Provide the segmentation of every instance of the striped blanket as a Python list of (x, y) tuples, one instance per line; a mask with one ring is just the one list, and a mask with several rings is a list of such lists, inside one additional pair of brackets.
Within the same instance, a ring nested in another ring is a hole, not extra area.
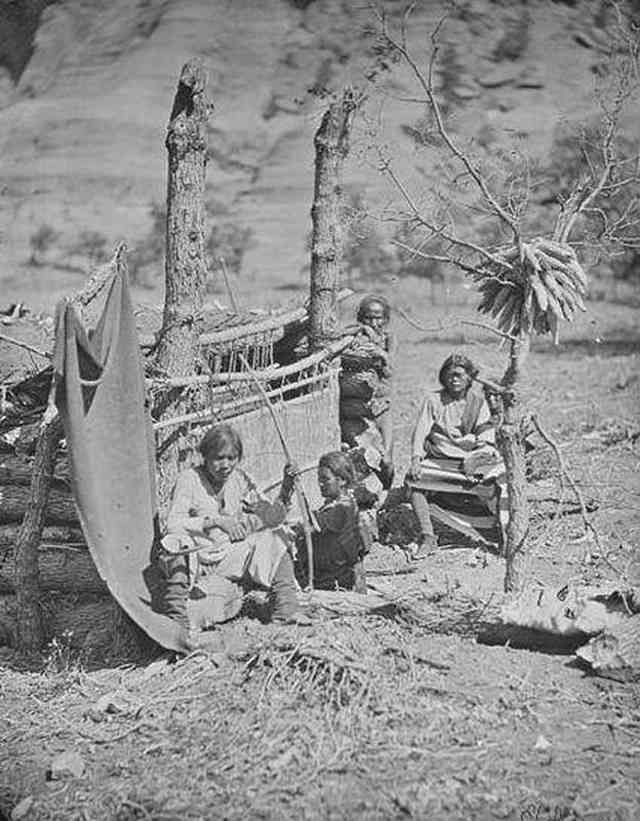
[(508, 518), (508, 499), (504, 464), (493, 451), (494, 456), (487, 459), (470, 457), (466, 460), (441, 458), (425, 458), (421, 464), (420, 478), (406, 480), (407, 488), (424, 491), (428, 497), (430, 513), (437, 520), (474, 540), (489, 544), (503, 544)]

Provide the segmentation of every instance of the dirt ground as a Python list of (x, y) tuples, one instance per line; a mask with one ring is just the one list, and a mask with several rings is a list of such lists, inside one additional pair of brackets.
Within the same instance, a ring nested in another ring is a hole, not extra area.
[[(1, 651), (0, 817), (39, 819), (385, 819), (590, 819), (630, 821), (640, 817), (640, 695), (637, 684), (595, 677), (578, 664), (569, 646), (514, 647), (496, 632), (504, 569), (502, 559), (442, 533), (444, 548), (433, 559), (409, 564), (402, 549), (377, 544), (367, 562), (370, 585), (394, 594), (396, 604), (366, 615), (311, 608), (312, 627), (276, 629), (258, 620), (256, 606), (212, 635), (211, 649), (178, 660), (150, 651), (144, 658), (80, 659), (63, 639), (50, 647), (45, 660), (24, 661), (8, 650)], [(588, 505), (599, 543), (585, 539), (581, 515), (568, 487), (562, 516), (555, 500), (561, 497), (554, 454), (540, 440), (531, 467), (533, 504), (528, 579), (558, 589), (567, 583), (640, 582), (638, 493), (640, 372), (637, 308), (593, 302), (582, 323), (568, 329), (557, 350), (545, 341), (535, 346), (530, 359), (531, 403), (546, 431), (553, 436)], [(471, 353), (489, 374), (499, 375), (504, 357), (489, 334), (453, 321), (468, 307), (432, 307), (413, 284), (390, 286), (394, 301), (428, 326), (443, 324), (436, 333), (424, 333), (395, 318), (402, 354), (398, 368), (397, 463), (399, 478), (406, 466), (409, 429), (423, 387), (433, 384), (441, 359), (454, 347)], [(77, 774), (61, 773), (55, 758), (66, 751), (77, 755), (66, 765)]]

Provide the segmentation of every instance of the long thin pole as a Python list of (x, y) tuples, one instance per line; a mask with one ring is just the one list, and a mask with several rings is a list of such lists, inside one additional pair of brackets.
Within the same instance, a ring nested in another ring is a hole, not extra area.
[[(297, 474), (294, 478), (294, 486), (302, 516), (302, 523), (307, 551), (308, 569), (308, 587), (310, 591), (314, 589), (313, 554), (312, 529), (319, 530), (307, 498)], [(239, 360), (246, 369), (264, 401), (267, 406), (276, 430), (287, 462), (292, 463), (292, 456), (278, 416), (268, 396), (256, 373), (251, 367), (242, 353), (239, 353)]]
[(219, 261), (225, 284), (232, 306), (232, 307), (236, 314), (240, 314), (240, 310), (238, 301), (236, 298), (235, 293), (231, 285), (226, 264), (224, 257), (220, 257)]

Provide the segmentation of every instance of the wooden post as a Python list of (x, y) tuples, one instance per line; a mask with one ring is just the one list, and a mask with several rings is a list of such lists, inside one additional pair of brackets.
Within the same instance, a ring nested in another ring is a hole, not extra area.
[(325, 113), (314, 138), (315, 154), (315, 172), (314, 199), (311, 211), (312, 222), (309, 327), (310, 349), (314, 351), (325, 346), (335, 335), (337, 327), (337, 296), (342, 260), (343, 239), (341, 226), (343, 221), (341, 184), (343, 164), (349, 150), (349, 134), (357, 104), (353, 90), (347, 88), (339, 100), (333, 102)]
[[(169, 376), (185, 376), (194, 373), (197, 358), (206, 278), (204, 216), (205, 169), (207, 160), (207, 123), (213, 107), (206, 95), (206, 75), (201, 61), (194, 59), (183, 66), (168, 126), (166, 141), (168, 156), (167, 205), (164, 316), (155, 361), (158, 370)], [(177, 429), (158, 440), (159, 498), (161, 510), (165, 505), (176, 477), (179, 455)], [(161, 407), (155, 407), (155, 415), (171, 416), (181, 412), (180, 392), (164, 395)]]
[(528, 533), (529, 521), (524, 440), (522, 389), (524, 363), (530, 349), (530, 334), (528, 330), (523, 330), (517, 339), (511, 340), (509, 364), (502, 381), (503, 386), (507, 389), (503, 395), (502, 419), (497, 429), (497, 443), (505, 464), (507, 485), (509, 490), (509, 518), (504, 549), (506, 565), (504, 584), (505, 592), (517, 592), (521, 590), (525, 581), (524, 569), (526, 540)]
[(15, 561), (15, 587), (17, 595), (17, 615), (16, 622), (17, 644), (21, 651), (30, 652), (38, 651), (44, 645), (45, 631), (40, 605), (40, 594), (38, 552), (55, 464), (56, 451), (62, 432), (62, 425), (53, 405), (49, 405), (42, 422), (35, 452), (30, 489), (30, 500), (17, 537)]

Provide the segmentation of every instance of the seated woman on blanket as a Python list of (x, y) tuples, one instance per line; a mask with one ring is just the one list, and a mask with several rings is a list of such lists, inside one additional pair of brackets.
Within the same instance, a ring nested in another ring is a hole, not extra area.
[(455, 468), (461, 468), (465, 473), (474, 474), (482, 470), (483, 465), (494, 465), (499, 461), (495, 447), (495, 432), (489, 408), (482, 392), (473, 390), (471, 386), (478, 370), (469, 358), (461, 354), (454, 353), (445, 360), (439, 372), (440, 390), (429, 392), (424, 399), (413, 433), (411, 465), (407, 477), (410, 490), (410, 499), (420, 527), (417, 558), (437, 548), (437, 543), (432, 526), (426, 492), (411, 486), (411, 482), (420, 478), (423, 460), (427, 458), (456, 460)]
[(395, 337), (389, 332), (390, 306), (386, 299), (380, 296), (367, 296), (361, 300), (357, 313), (357, 323), (345, 329), (345, 333), (355, 333), (353, 341), (343, 353), (341, 359), (342, 365), (340, 377), (340, 424), (342, 441), (351, 448), (367, 444), (376, 447), (380, 454), (379, 477), (384, 488), (389, 488), (393, 482), (392, 383), (395, 349)]
[(202, 466), (185, 470), (178, 476), (167, 522), (167, 533), (162, 542), (164, 553), (160, 563), (166, 577), (166, 612), (185, 627), (202, 628), (232, 618), (241, 608), (244, 584), (249, 582), (270, 590), (273, 607), (273, 620), (284, 622), (294, 621), (298, 606), (293, 565), (284, 531), (279, 528), (286, 516), (293, 489), (294, 469), (286, 465), (278, 499), (271, 503), (259, 495), (255, 484), (239, 465), (243, 454), (242, 442), (238, 434), (229, 424), (213, 426), (204, 436), (199, 447), (203, 462)]
[[(319, 530), (312, 534), (313, 554), (314, 587), (327, 590), (344, 589), (367, 593), (362, 559), (368, 547), (362, 537), (357, 504), (351, 490), (355, 477), (353, 465), (348, 455), (339, 451), (325, 453), (320, 459), (318, 466), (318, 484), (325, 503), (313, 513)], [(308, 579), (308, 561), (304, 536), (298, 526), (296, 530), (296, 545), (297, 549), (296, 574), (302, 586), (306, 586)]]

